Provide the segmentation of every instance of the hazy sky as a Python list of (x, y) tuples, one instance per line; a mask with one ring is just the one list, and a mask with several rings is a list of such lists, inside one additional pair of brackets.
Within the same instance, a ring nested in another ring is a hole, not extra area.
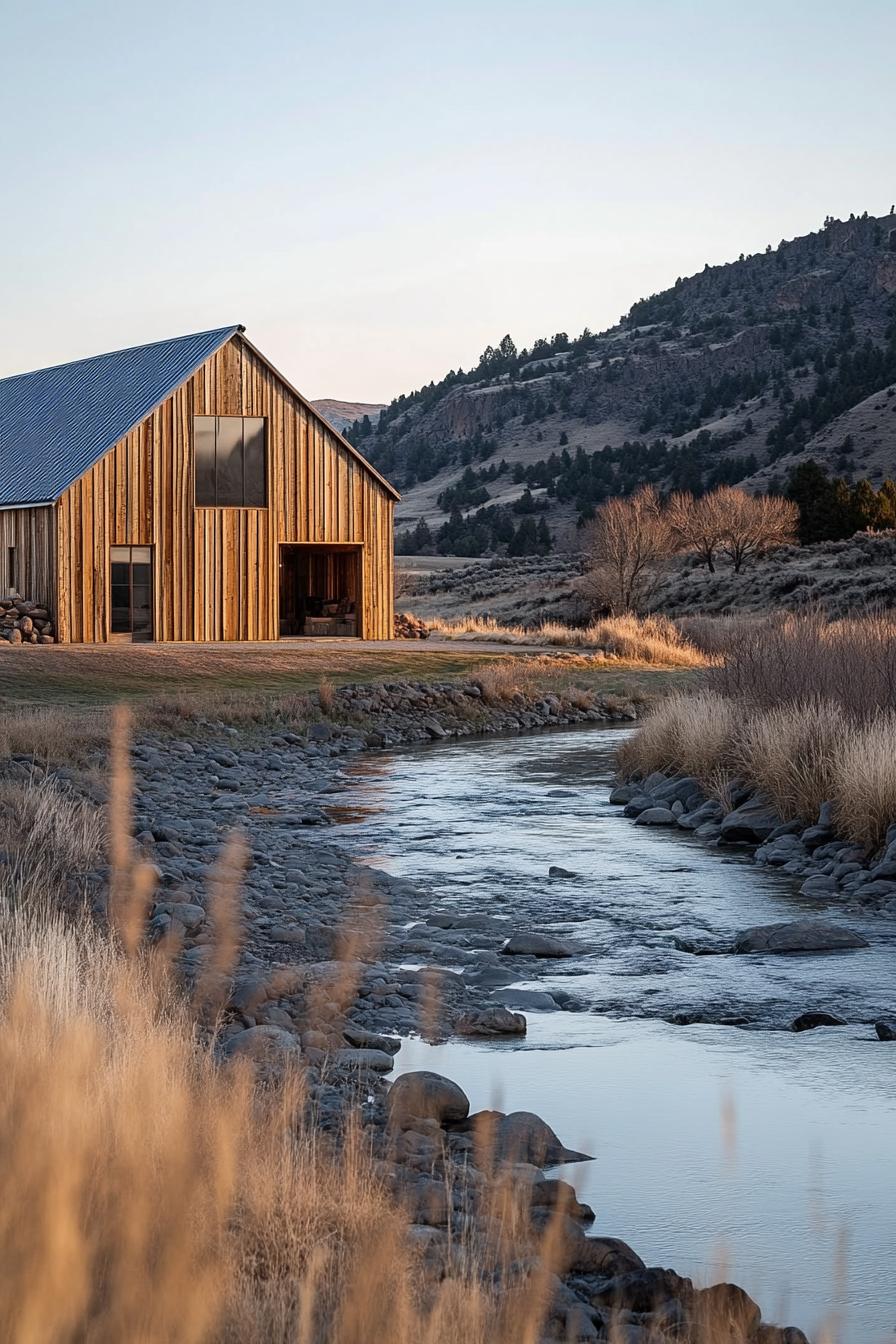
[(235, 320), (307, 395), (384, 401), (474, 359), (508, 329), (521, 345), (540, 335), (611, 325), (636, 299), (702, 267), (816, 228), (827, 214), (884, 213), (896, 197), (896, 141), (891, 80), (896, 31), (895, 0), (541, 0), (478, 0), (320, 3), (93, 0), (0, 0), (0, 221), (2, 308), (0, 375)]

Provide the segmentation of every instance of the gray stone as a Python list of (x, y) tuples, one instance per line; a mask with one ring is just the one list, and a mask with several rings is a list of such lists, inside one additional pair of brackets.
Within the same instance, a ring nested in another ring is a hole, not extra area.
[(762, 843), (780, 824), (780, 818), (767, 803), (760, 800), (750, 800), (727, 814), (721, 821), (720, 839), (727, 843), (747, 842)]
[(459, 1086), (450, 1080), (436, 1073), (427, 1071), (416, 1071), (404, 1074), (395, 1081), (387, 1094), (386, 1107), (390, 1125), (399, 1128), (412, 1128), (414, 1121), (421, 1119), (433, 1119), (444, 1125), (458, 1123), (465, 1120), (469, 1114), (469, 1100)]
[(380, 1073), (389, 1073), (394, 1067), (394, 1059), (391, 1053), (382, 1050), (371, 1048), (345, 1048), (336, 1051), (334, 1057), (336, 1064), (363, 1070), (367, 1070)]
[(497, 990), (491, 995), (492, 999), (508, 1008), (533, 1010), (551, 1010), (557, 1007), (556, 1001), (549, 992), (536, 990), (506, 988)]
[(734, 950), (738, 953), (777, 953), (826, 952), (868, 947), (868, 942), (861, 934), (823, 921), (802, 920), (771, 925), (750, 927), (736, 936)]
[(348, 1043), (357, 1048), (367, 1048), (385, 1052), (391, 1055), (395, 1054), (399, 1051), (401, 1043), (398, 1039), (368, 1030), (353, 1023), (345, 1025), (343, 1032), (343, 1036)]
[(575, 950), (567, 943), (557, 938), (547, 935), (535, 933), (517, 932), (510, 936), (500, 950), (504, 956), (531, 956), (541, 958), (567, 958), (575, 955)]
[(522, 1014), (510, 1011), (507, 1007), (495, 1006), (464, 1015), (457, 1021), (455, 1029), (460, 1035), (485, 1036), (522, 1035), (526, 1033), (526, 1019)]
[(896, 1018), (880, 1019), (874, 1023), (875, 1030), (879, 1040), (884, 1041), (896, 1041)]
[(808, 897), (825, 896), (837, 892), (837, 881), (833, 876), (815, 875), (808, 878), (802, 885), (800, 889), (801, 894)]
[(550, 865), (548, 872), (549, 878), (570, 879), (578, 877), (578, 873), (556, 865)]
[(248, 1028), (231, 1037), (224, 1043), (222, 1052), (226, 1058), (247, 1058), (257, 1065), (277, 1064), (289, 1061), (297, 1062), (300, 1057), (301, 1049), (298, 1038), (279, 1025), (262, 1025)]
[(721, 821), (723, 810), (721, 804), (715, 800), (706, 800), (693, 810), (685, 812), (678, 817), (677, 824), (680, 828), (695, 831), (705, 823), (716, 823)]
[(848, 1025), (845, 1019), (837, 1015), (821, 1011), (807, 1011), (795, 1019), (791, 1024), (791, 1032), (802, 1032), (828, 1026), (844, 1026)]
[(592, 1160), (588, 1155), (566, 1148), (551, 1127), (542, 1119), (534, 1113), (519, 1111), (502, 1116), (497, 1122), (494, 1133), (495, 1151), (502, 1159), (528, 1163), (540, 1167), (562, 1163)]
[(652, 806), (640, 812), (634, 824), (642, 826), (671, 826), (676, 824), (677, 819), (676, 815), (671, 809), (666, 807)]

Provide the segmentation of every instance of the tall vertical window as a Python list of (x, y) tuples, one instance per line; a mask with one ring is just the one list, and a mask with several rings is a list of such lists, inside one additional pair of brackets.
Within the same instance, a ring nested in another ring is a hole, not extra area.
[(111, 600), (110, 605), (110, 633), (115, 638), (147, 641), (153, 639), (152, 600), (152, 547), (111, 547), (110, 556)]
[(195, 504), (200, 507), (265, 507), (267, 502), (266, 491), (266, 461), (265, 420), (259, 417), (215, 416), (196, 416), (194, 420), (195, 486)]
[(9, 588), (11, 592), (15, 592), (17, 584), (16, 563), (16, 550), (15, 546), (9, 546), (7, 556), (7, 579)]

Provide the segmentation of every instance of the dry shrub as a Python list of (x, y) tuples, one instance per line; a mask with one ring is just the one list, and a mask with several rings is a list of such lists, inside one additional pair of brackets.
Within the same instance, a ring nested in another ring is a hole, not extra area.
[(873, 851), (883, 844), (888, 826), (896, 822), (896, 710), (879, 711), (869, 722), (844, 732), (833, 770), (833, 785), (830, 796), (833, 802), (834, 823), (839, 833)]
[(108, 742), (108, 720), (101, 712), (94, 710), (82, 710), (58, 706), (35, 708), (16, 708), (14, 713), (5, 713), (0, 721), (0, 757), (22, 754), (26, 754), (52, 766), (82, 764), (93, 752), (100, 753)]
[(848, 739), (847, 725), (837, 705), (829, 701), (813, 699), (803, 703), (779, 706), (751, 715), (737, 734), (734, 750), (734, 768), (774, 802), (777, 811), (785, 819), (814, 819), (822, 803), (834, 796), (837, 763)]
[(639, 730), (621, 746), (618, 757), (623, 773), (645, 775), (657, 770), (693, 775), (707, 784), (730, 768), (732, 747), (738, 723), (737, 708), (732, 701), (708, 691), (700, 691), (691, 695), (679, 693), (662, 700), (649, 710)]
[(757, 707), (769, 707), (814, 696), (835, 703), (858, 720), (896, 703), (896, 618), (891, 612), (828, 622), (818, 612), (806, 615), (778, 615), (759, 623), (745, 622), (740, 630), (733, 630), (724, 661), (706, 674), (710, 685), (721, 693), (739, 697)]
[(321, 712), (325, 715), (330, 715), (334, 708), (336, 701), (336, 695), (334, 686), (332, 682), (323, 678), (319, 683), (317, 694), (318, 704)]
[(524, 694), (525, 677), (520, 662), (513, 660), (491, 663), (477, 670), (472, 679), (474, 684), (479, 687), (482, 698), (487, 704), (496, 705), (507, 703)]
[(0, 903), (7, 907), (45, 903), (50, 893), (61, 891), (68, 875), (83, 872), (102, 860), (105, 847), (105, 824), (101, 810), (48, 777), (23, 783), (8, 782), (0, 787), (0, 844), (11, 857), (11, 861), (0, 865)]
[(674, 618), (674, 623), (684, 640), (715, 662), (727, 655), (733, 646), (747, 638), (754, 637), (768, 621), (769, 617), (756, 615), (715, 615), (700, 614)]

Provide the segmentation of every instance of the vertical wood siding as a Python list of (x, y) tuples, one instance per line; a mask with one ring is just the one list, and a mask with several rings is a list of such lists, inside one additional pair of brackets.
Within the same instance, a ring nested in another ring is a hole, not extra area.
[[(110, 546), (124, 544), (153, 545), (155, 573), (154, 638), (167, 641), (268, 640), (278, 638), (279, 545), (308, 543), (361, 545), (361, 604), (359, 634), (368, 639), (391, 639), (393, 600), (393, 499), (381, 483), (237, 335), (145, 421), (63, 494), (56, 506), (57, 594), (53, 604), (61, 639), (99, 643), (108, 639), (108, 559)], [(215, 414), (265, 417), (267, 432), (268, 508), (194, 508), (192, 416)]]
[(54, 515), (52, 505), (47, 507), (0, 510), (0, 593), (6, 595), (9, 587), (7, 570), (8, 560), (8, 548), (15, 547), (16, 589), (22, 596), (45, 605), (52, 611), (55, 605), (55, 585), (54, 562), (55, 552)]

